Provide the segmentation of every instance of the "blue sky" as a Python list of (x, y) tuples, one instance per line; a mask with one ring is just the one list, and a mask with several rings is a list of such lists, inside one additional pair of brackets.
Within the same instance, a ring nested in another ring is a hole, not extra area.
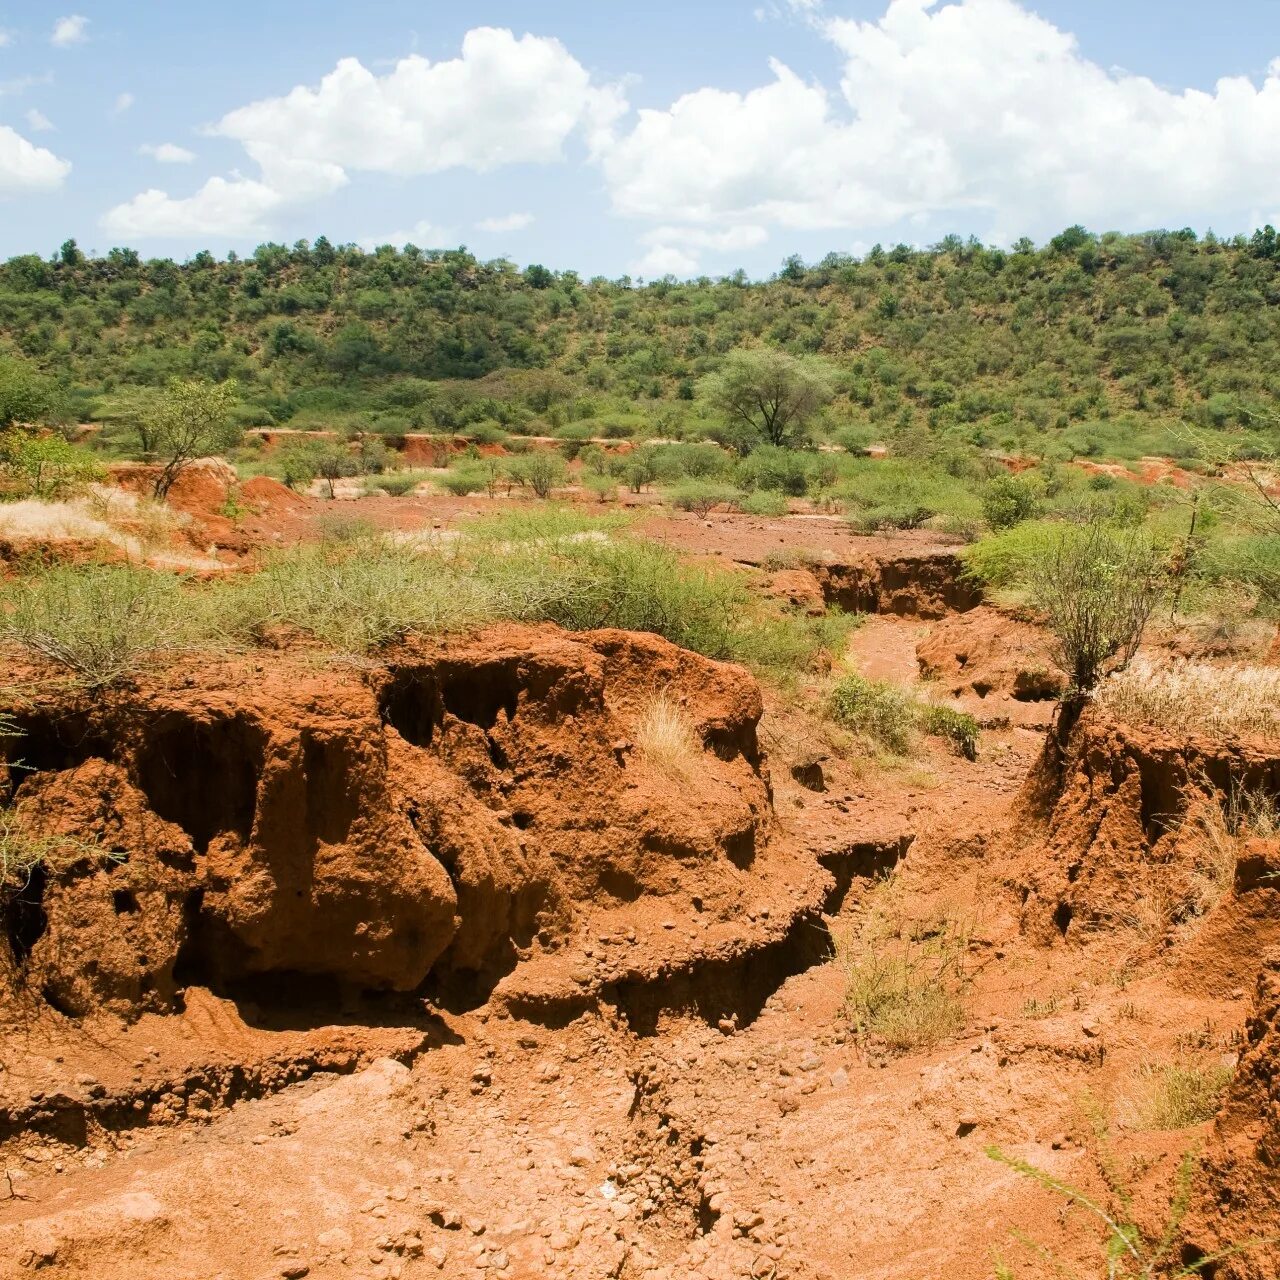
[(1280, 61), (1280, 20), (1264, 0), (1218, 4), (1210, 17), (1192, 0), (875, 0), (655, 0), (646, 7), (582, 3), (300, 2), (193, 4), (73, 0), (65, 7), (0, 1), (0, 255), (50, 253), (69, 235), (92, 251), (126, 243), (149, 255), (187, 256), (201, 248), (245, 251), (266, 238), (466, 245), (479, 254), (609, 275), (769, 273), (791, 252), (861, 251), (875, 241), (927, 243), (952, 230), (998, 241), (1046, 236), (1077, 220), (1100, 230), (1190, 225), (1228, 235), (1280, 217)]

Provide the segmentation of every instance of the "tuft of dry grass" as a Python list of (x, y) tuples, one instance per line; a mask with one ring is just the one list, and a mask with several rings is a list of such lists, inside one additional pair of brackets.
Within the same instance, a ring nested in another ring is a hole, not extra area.
[(643, 708), (636, 722), (634, 737), (646, 761), (660, 772), (675, 780), (691, 776), (703, 754), (703, 744), (689, 716), (666, 692), (655, 695)]
[(1186, 661), (1162, 666), (1140, 657), (1124, 670), (1109, 677), (1096, 691), (1094, 701), (1110, 714), (1123, 721), (1181, 733), (1191, 731), (1212, 736), (1255, 735), (1280, 738), (1280, 668), (1237, 665), (1219, 667)]
[(845, 1009), (859, 1033), (879, 1041), (892, 1052), (903, 1053), (933, 1046), (962, 1029), (966, 1016), (964, 993), (968, 983), (965, 965), (973, 926), (951, 916), (925, 921), (909, 919), (904, 915), (895, 879), (891, 875), (875, 888), (860, 927), (836, 937), (836, 959), (846, 976)]
[(1185, 1129), (1212, 1119), (1233, 1076), (1233, 1069), (1221, 1062), (1181, 1057), (1172, 1061), (1146, 1065), (1138, 1070), (1134, 1095), (1128, 1101), (1128, 1106), (1139, 1128), (1156, 1131)]

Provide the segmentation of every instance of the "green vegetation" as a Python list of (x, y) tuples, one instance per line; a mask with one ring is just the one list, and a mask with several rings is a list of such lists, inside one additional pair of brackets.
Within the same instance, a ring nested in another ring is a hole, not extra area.
[(873, 680), (856, 674), (848, 674), (835, 683), (828, 696), (828, 712), (837, 723), (897, 755), (907, 755), (914, 749), (918, 731), (946, 737), (958, 753), (971, 760), (976, 760), (980, 729), (973, 716), (952, 708), (916, 699), (908, 690), (889, 682)]
[(145, 419), (147, 432), (153, 454), (161, 466), (153, 487), (157, 499), (164, 499), (183, 470), (195, 459), (228, 451), (239, 439), (243, 430), (231, 419), (236, 397), (235, 382), (211, 384), (202, 380), (173, 378), (149, 407)]
[(754, 598), (741, 574), (687, 563), (666, 547), (625, 533), (617, 520), (590, 519), (567, 508), (542, 507), (475, 522), (458, 539), (409, 545), (340, 523), (322, 543), (290, 548), (272, 557), (261, 571), (197, 586), (170, 575), (122, 566), (57, 567), (17, 578), (0, 595), (7, 635), (97, 687), (130, 674), (150, 654), (183, 647), (209, 648), (256, 643), (278, 627), (304, 631), (325, 646), (348, 653), (366, 653), (408, 634), (459, 630), (499, 620), (546, 621), (574, 630), (610, 627), (653, 632), (710, 657), (738, 660), (784, 677), (810, 666), (822, 651), (837, 648), (853, 621), (838, 614), (815, 619), (773, 609)]
[(1025, 240), (1005, 251), (950, 236), (929, 250), (875, 248), (860, 259), (833, 253), (812, 266), (793, 260), (774, 280), (612, 281), (478, 260), (466, 252), (384, 247), (372, 253), (330, 243), (264, 244), (251, 257), (218, 261), (203, 251), (183, 264), (117, 247), (103, 258), (21, 256), (0, 266), (0, 343), (31, 362), (36, 380), (0, 374), (0, 425), (61, 414), (127, 425), (110, 401), (133, 390), (164, 387), (171, 378), (240, 382), (240, 425), (361, 428), (392, 437), (413, 431), (550, 435), (571, 424), (598, 436), (691, 438), (731, 430), (735, 362), (781, 351), (814, 372), (799, 416), (761, 411), (749, 428), (785, 441), (808, 417), (811, 434), (889, 443), (919, 430), (942, 442), (1060, 458), (1172, 454), (1195, 462), (1200, 450), (1180, 437), (1183, 422), (1262, 443), (1275, 432), (1255, 414), (1276, 396), (1273, 355), (1280, 331), (1274, 302), (1280, 262), (1264, 243), (1199, 237), (1188, 231), (1095, 236), (1074, 228), (1038, 250)]
[[(1009, 1155), (994, 1145), (986, 1148), (988, 1157), (1010, 1168), (1082, 1210), (1100, 1226), (1102, 1233), (1098, 1241), (1100, 1272), (1110, 1280), (1183, 1280), (1203, 1274), (1214, 1274), (1222, 1261), (1260, 1246), (1264, 1241), (1254, 1240), (1222, 1249), (1213, 1255), (1190, 1261), (1179, 1259), (1180, 1231), (1190, 1205), (1193, 1179), (1199, 1163), (1195, 1150), (1187, 1151), (1180, 1162), (1168, 1211), (1158, 1232), (1148, 1231), (1136, 1221), (1133, 1194), (1120, 1176), (1103, 1125), (1095, 1119), (1095, 1159), (1105, 1188), (1103, 1193), (1094, 1197), (1022, 1158)], [(1015, 1230), (1014, 1239), (1040, 1263), (1047, 1263), (1054, 1274), (1073, 1275), (1078, 1273), (1038, 1242)], [(1005, 1261), (996, 1261), (995, 1280), (1016, 1280), (1021, 1273)]]
[(178, 578), (146, 569), (117, 565), (59, 566), (44, 568), (11, 584), (0, 599), (7, 607), (2, 630), (34, 652), (69, 670), (91, 688), (109, 684), (134, 671), (147, 656), (202, 638), (201, 622)]

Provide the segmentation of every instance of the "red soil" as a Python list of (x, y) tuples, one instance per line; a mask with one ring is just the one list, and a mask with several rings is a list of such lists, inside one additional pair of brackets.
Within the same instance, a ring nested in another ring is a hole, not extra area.
[[(1280, 943), (1277, 841), (1245, 846), (1235, 880), (1205, 894), (1194, 818), (1208, 778), (1280, 789), (1277, 744), (1177, 741), (1086, 716), (1048, 738), (1047, 647), (1034, 623), (976, 604), (957, 577), (953, 551), (919, 537), (856, 540), (830, 521), (654, 516), (646, 529), (683, 550), (776, 567), (772, 588), (814, 611), (853, 595), (881, 612), (852, 634), (847, 661), (864, 672), (957, 700), (986, 725), (976, 762), (929, 738), (912, 761), (883, 761), (811, 713), (812, 688), (764, 694), (748, 674), (645, 636), (503, 626), (468, 639), (408, 645), (359, 670), (301, 650), (179, 664), (92, 699), (39, 682), (9, 749), (33, 767), (9, 780), (47, 830), (87, 832), (112, 858), (84, 858), (7, 909), (0, 951), (0, 1277), (455, 1277), (987, 1279), (997, 1251), (1033, 1277), (1039, 1264), (1010, 1235), (1022, 1230), (1086, 1273), (1097, 1269), (1097, 1233), (1080, 1213), (984, 1154), (991, 1143), (1103, 1195), (1085, 1097), (1101, 1105), (1142, 1226), (1157, 1233), (1182, 1151), (1207, 1139), (1207, 1167), (1180, 1244), (1205, 1251), (1280, 1224), (1275, 1151), (1276, 977), (1265, 956)], [(898, 1056), (851, 1025), (833, 946), (861, 930), (875, 908), (926, 944), (952, 920), (965, 926), (963, 1025), (935, 1045)], [(1254, 997), (1243, 1063), (1216, 1123), (1150, 1132), (1135, 1117), (1151, 1064), (1232, 1056)], [(645, 755), (639, 715), (659, 690), (686, 711), (702, 749), (671, 773)], [(322, 504), (250, 481), (239, 528), (311, 533)], [(356, 510), (388, 527), (467, 518), (487, 500), (365, 499)], [(1277, 1274), (1280, 1252), (1268, 1246), (1229, 1264), (1249, 1280)], [(875, 878), (896, 867), (891, 898)]]

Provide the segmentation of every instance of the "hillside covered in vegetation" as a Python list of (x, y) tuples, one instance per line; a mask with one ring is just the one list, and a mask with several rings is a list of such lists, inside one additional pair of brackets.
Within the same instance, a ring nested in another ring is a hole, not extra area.
[(1280, 329), (1280, 260), (1273, 231), (1225, 242), (1188, 231), (1098, 236), (1073, 227), (1039, 249), (1026, 240), (1005, 251), (951, 237), (927, 250), (876, 248), (860, 259), (834, 253), (813, 266), (792, 258), (772, 280), (611, 281), (475, 258), (467, 252), (384, 248), (371, 253), (327, 242), (263, 245), (248, 259), (144, 260), (127, 248), (90, 260), (69, 241), (52, 260), (23, 255), (0, 266), (0, 349), (34, 362), (61, 385), (69, 418), (108, 418), (133, 387), (159, 386), (175, 375), (238, 381), (243, 425), (334, 426), (394, 433), (437, 430), (697, 437), (710, 425), (697, 385), (735, 347), (770, 345), (828, 360), (838, 392), (819, 424), (824, 433), (851, 444), (924, 432), (983, 447), (1050, 456), (1192, 454), (1183, 424), (1248, 432), (1265, 426), (1280, 383), (1275, 357)]

